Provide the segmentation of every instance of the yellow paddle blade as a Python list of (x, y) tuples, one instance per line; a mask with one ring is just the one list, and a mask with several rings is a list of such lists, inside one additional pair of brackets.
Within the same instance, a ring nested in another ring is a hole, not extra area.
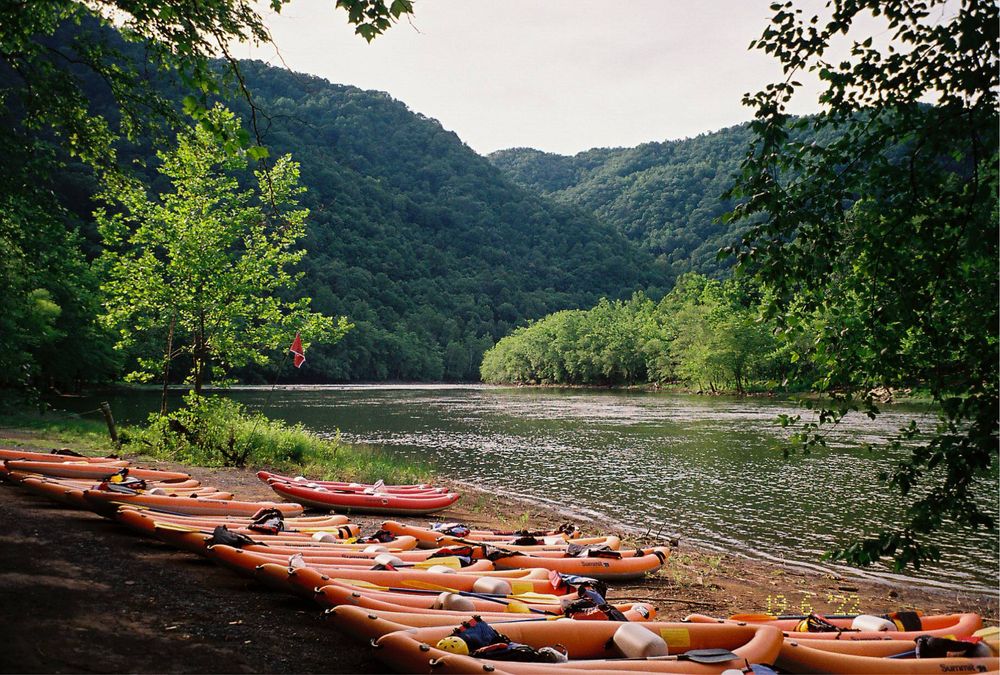
[(544, 604), (560, 604), (561, 600), (560, 596), (549, 594), (545, 594), (533, 592), (525, 592), (523, 593), (512, 594), (507, 597), (533, 603)]
[(522, 602), (517, 600), (511, 600), (506, 606), (505, 611), (511, 613), (521, 613), (523, 614), (530, 613), (530, 608)]
[(367, 581), (356, 579), (333, 578), (332, 580), (338, 583), (350, 585), (365, 589), (385, 591), (390, 590), (388, 587), (378, 585)]
[(453, 557), (445, 557), (433, 558), (413, 563), (412, 566), (418, 568), (429, 568), (438, 565), (443, 565), (455, 569), (461, 569), (461, 560), (457, 557), (451, 556)]
[(155, 529), (185, 532), (201, 532), (201, 530), (194, 527), (171, 523), (164, 521), (155, 521), (154, 524)]

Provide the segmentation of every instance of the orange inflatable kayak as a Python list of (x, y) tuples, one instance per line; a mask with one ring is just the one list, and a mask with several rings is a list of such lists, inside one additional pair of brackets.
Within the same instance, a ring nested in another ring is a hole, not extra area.
[(123, 468), (128, 468), (127, 476), (145, 480), (153, 480), (162, 482), (185, 481), (191, 478), (188, 473), (138, 468), (130, 466), (122, 467), (106, 464), (82, 461), (62, 462), (19, 460), (3, 460), (9, 471), (18, 471), (49, 476), (103, 480), (109, 478)]
[(920, 627), (912, 630), (882, 631), (851, 630), (853, 618), (830, 618), (824, 620), (840, 629), (822, 632), (802, 631), (796, 630), (804, 621), (796, 618), (788, 619), (772, 619), (748, 620), (720, 619), (700, 614), (690, 614), (684, 620), (704, 624), (739, 623), (773, 626), (784, 632), (788, 637), (815, 640), (881, 640), (890, 635), (892, 639), (911, 640), (923, 635), (967, 637), (982, 627), (981, 617), (973, 612), (956, 614), (913, 617), (920, 623)]
[[(387, 520), (382, 523), (382, 528), (398, 536), (405, 535), (416, 537), (420, 548), (437, 548), (443, 546), (457, 546), (465, 543), (498, 545), (511, 550), (526, 552), (532, 552), (538, 550), (554, 550), (565, 549), (570, 536), (563, 532), (552, 535), (533, 538), (539, 543), (533, 544), (517, 544), (513, 542), (524, 539), (517, 534), (481, 534), (476, 537), (469, 536), (456, 537), (433, 529)], [(620, 549), (620, 539), (616, 536), (586, 538), (574, 537), (571, 542), (580, 545), (605, 545), (612, 549)]]
[[(219, 525), (226, 525), (231, 528), (236, 527), (246, 527), (254, 522), (249, 516), (204, 516), (184, 515), (155, 511), (149, 511), (141, 508), (126, 505), (119, 508), (123, 510), (131, 509), (146, 513), (160, 523), (172, 523), (194, 527), (213, 527)], [(347, 516), (339, 514), (328, 514), (320, 516), (295, 516), (284, 518), (283, 522), (286, 532), (324, 532), (335, 531), (337, 527), (349, 524), (350, 520)]]
[(109, 466), (116, 466), (121, 467), (129, 465), (129, 461), (114, 457), (91, 457), (74, 454), (65, 454), (54, 450), (48, 453), (12, 448), (0, 448), (0, 461), (5, 460), (37, 461), (46, 462), (76, 462), (97, 463)]
[(383, 587), (412, 588), (424, 588), (506, 594), (540, 593), (548, 595), (562, 595), (569, 591), (563, 584), (556, 588), (548, 578), (541, 578), (536, 570), (528, 570), (497, 572), (484, 572), (473, 574), (432, 572), (423, 570), (404, 569), (395, 571), (329, 567), (317, 568), (309, 566), (292, 569), (271, 562), (252, 551), (225, 546), (213, 546), (209, 552), (211, 558), (229, 567), (244, 572), (251, 572), (266, 565), (285, 570), (286, 575), (291, 574), (301, 577), (297, 583), (301, 583), (310, 594), (331, 579), (372, 584)]
[[(293, 568), (275, 563), (265, 563), (255, 568), (255, 577), (267, 586), (317, 601), (319, 590), (333, 582), (349, 586), (357, 586), (364, 590), (380, 589), (411, 590), (416, 594), (431, 592), (438, 595), (442, 592), (474, 593), (489, 598), (505, 598), (528, 602), (558, 603), (560, 598), (568, 596), (554, 594), (565, 590), (553, 590), (543, 584), (541, 579), (506, 579), (506, 586), (483, 574), (447, 574), (413, 571), (391, 573), (369, 571), (369, 575), (359, 574), (345, 574), (345, 568), (325, 573), (309, 566)], [(476, 590), (484, 588), (495, 591), (506, 591), (497, 593), (481, 593)], [(533, 590), (537, 588), (552, 590), (552, 593)], [(478, 586), (475, 582), (481, 578), (485, 579)], [(393, 583), (402, 584), (399, 586), (385, 586)]]
[(928, 675), (946, 673), (983, 673), (1000, 670), (1000, 659), (996, 656), (964, 657), (956, 656), (936, 658), (915, 658), (916, 643), (912, 640), (880, 639), (863, 641), (859, 640), (821, 640), (799, 639), (786, 636), (775, 664), (781, 670), (794, 673), (836, 673), (846, 675)]
[[(190, 551), (200, 555), (206, 555), (206, 550), (212, 539), (212, 535), (177, 523), (159, 521), (151, 515), (156, 512), (136, 510), (129, 508), (119, 508), (114, 516), (116, 520), (132, 530), (144, 535), (154, 537), (176, 548)], [(249, 537), (260, 544), (246, 544), (245, 549), (292, 555), (305, 551), (322, 552), (358, 551), (374, 546), (369, 543), (327, 542), (313, 541), (287, 545), (268, 544), (269, 535), (255, 532)], [(416, 542), (412, 537), (403, 537), (379, 546), (393, 553), (415, 548)]]
[[(73, 483), (67, 483), (57, 479), (43, 478), (33, 474), (27, 474), (19, 481), (19, 485), (36, 494), (41, 495), (60, 503), (80, 509), (89, 509), (90, 505), (84, 497), (84, 491), (90, 487), (81, 487)], [(166, 487), (153, 487), (158, 490), (157, 494), (176, 496), (229, 500), (233, 498), (232, 493), (219, 491), (211, 487), (180, 488)]]
[[(430, 627), (456, 627), (471, 618), (471, 612), (449, 611), (404, 611), (374, 610), (348, 605), (343, 605), (330, 608), (326, 612), (326, 617), (337, 629), (355, 639), (367, 643), (394, 631)], [(476, 616), (503, 631), (502, 625), (510, 623), (553, 620), (560, 618), (573, 620), (572, 617), (541, 617), (530, 615), (501, 612), (475, 612)], [(649, 620), (642, 615), (636, 615), (643, 617), (634, 620), (643, 621)], [(626, 610), (631, 612), (631, 606)]]
[(280, 497), (313, 507), (323, 509), (333, 509), (359, 513), (422, 515), (433, 513), (443, 510), (455, 503), (461, 496), (455, 493), (436, 494), (369, 494), (353, 491), (341, 491), (324, 488), (311, 488), (295, 483), (272, 480), (267, 483)]
[[(64, 485), (81, 489), (89, 489), (99, 483), (93, 479), (83, 479), (62, 477), (48, 476), (31, 473), (15, 472), (14, 476), (31, 477), (41, 480), (56, 482)], [(165, 490), (177, 491), (190, 490), (206, 487), (197, 479), (190, 478), (186, 480), (165, 482), (150, 480), (146, 482), (148, 491), (158, 487)], [(209, 488), (214, 492), (217, 488)]]
[[(564, 617), (562, 603), (541, 603), (482, 596), (413, 589), (393, 591), (373, 590), (334, 581), (315, 590), (314, 600), (326, 607), (351, 606), (382, 612), (389, 612), (452, 617), (460, 621), (469, 617), (470, 612), (496, 615), (503, 614), (526, 618), (525, 614), (542, 615), (552, 618)], [(626, 603), (612, 605), (630, 621), (646, 621), (655, 619), (656, 607), (645, 603)], [(472, 609), (447, 609), (462, 605)], [(405, 627), (416, 627), (416, 624), (410, 623)], [(598, 612), (587, 615), (601, 616)]]
[(515, 530), (496, 530), (471, 528), (460, 523), (437, 522), (430, 525), (428, 529), (439, 534), (483, 541), (506, 541), (521, 538), (530, 538), (541, 539), (547, 537), (552, 537), (562, 540), (578, 538), (582, 536), (581, 531), (573, 524), (564, 524), (555, 529), (537, 530), (526, 528)]
[[(603, 621), (528, 621), (505, 623), (495, 628), (512, 641), (537, 649), (561, 645), (568, 652), (569, 662), (559, 664), (482, 659), (444, 651), (436, 646), (440, 640), (451, 635), (454, 628), (446, 626), (410, 629), (386, 634), (375, 642), (375, 656), (398, 672), (419, 673), (439, 672), (454, 673), (536, 673), (540, 675), (583, 670), (601, 672), (688, 673), (719, 673), (727, 669), (741, 669), (748, 663), (773, 663), (781, 648), (782, 633), (773, 627), (726, 624), (693, 624), (658, 622), (627, 623)], [(670, 652), (666, 656), (642, 657), (625, 657), (644, 645), (662, 645), (658, 652)], [(353, 621), (364, 623), (370, 620), (356, 612), (345, 612), (339, 622), (348, 630), (364, 630), (346, 625)]]
[[(458, 590), (473, 590), (472, 586), (481, 578), (503, 580), (508, 588), (518, 584), (526, 590), (550, 593), (552, 589), (548, 575), (534, 570), (478, 571), (467, 573), (439, 573), (416, 568), (403, 568), (395, 570), (373, 570), (366, 566), (352, 564), (343, 566), (310, 564), (303, 566), (333, 578), (340, 578), (343, 572), (350, 572), (353, 576), (342, 577), (384, 585), (404, 579), (416, 579), (452, 588), (456, 584), (467, 586)], [(223, 545), (209, 547), (208, 557), (232, 569), (251, 574), (260, 566), (266, 564), (281, 565), (289, 569), (300, 570), (304, 567), (292, 568), (285, 561), (277, 562), (271, 554)]]
[(142, 494), (131, 495), (99, 490), (86, 490), (83, 494), (93, 510), (106, 515), (114, 515), (118, 506), (124, 504), (144, 507), (153, 510), (160, 510), (175, 513), (198, 515), (222, 515), (251, 516), (263, 508), (277, 508), (286, 516), (295, 516), (303, 514), (303, 508), (300, 504), (211, 499), (206, 499), (189, 497)]
[(579, 575), (607, 581), (620, 581), (640, 578), (659, 569), (670, 555), (670, 550), (661, 546), (651, 549), (619, 552), (615, 551), (605, 552), (595, 556), (580, 555), (576, 557), (565, 554), (558, 557), (550, 555), (538, 556), (527, 554), (513, 555), (494, 559), (495, 566), (500, 569), (544, 568), (564, 574)]
[[(155, 511), (148, 515), (154, 522), (154, 527), (165, 529), (181, 530), (211, 536), (219, 525), (225, 525), (226, 529), (234, 535), (243, 535), (274, 546), (309, 547), (323, 543), (347, 543), (357, 537), (361, 526), (351, 523), (324, 528), (315, 532), (284, 530), (276, 532), (264, 531), (253, 528), (236, 520), (226, 523), (186, 523), (182, 521), (163, 520), (157, 517)], [(333, 539), (318, 540), (314, 537), (320, 533), (333, 537)]]
[[(304, 550), (294, 554), (272, 553), (262, 546), (252, 552), (261, 559), (261, 565), (265, 562), (283, 565), (287, 567), (303, 565), (322, 570), (328, 567), (357, 567), (363, 569), (371, 569), (379, 565), (384, 565), (385, 558), (372, 556), (358, 552), (314, 551)], [(463, 566), (455, 557), (434, 558), (408, 562), (393, 554), (374, 554), (378, 556), (389, 556), (398, 560), (398, 564), (392, 565), (399, 569), (427, 569), (434, 566), (447, 564), (465, 573), (474, 573), (494, 571), (494, 564), (487, 559), (474, 560)]]

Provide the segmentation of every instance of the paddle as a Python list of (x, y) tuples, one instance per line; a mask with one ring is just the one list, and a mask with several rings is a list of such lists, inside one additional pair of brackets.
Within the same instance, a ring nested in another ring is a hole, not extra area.
[(647, 657), (637, 657), (609, 660), (612, 662), (617, 660), (628, 661), (642, 660), (643, 661), (690, 661), (702, 664), (712, 664), (719, 663), (742, 658), (733, 652), (722, 648), (706, 648), (704, 649), (696, 649), (675, 655), (671, 655)]
[[(460, 543), (477, 547), (487, 547), (500, 552), (506, 555), (514, 556), (529, 555), (528, 553), (523, 552), (506, 548), (500, 544), (487, 541), (482, 541), (478, 540), (454, 537), (450, 537)], [(560, 545), (551, 545), (552, 549)]]
[(211, 534), (201, 529), (183, 525), (171, 523), (164, 521), (154, 521), (154, 528), (163, 530), (184, 532), (186, 533), (190, 533)]

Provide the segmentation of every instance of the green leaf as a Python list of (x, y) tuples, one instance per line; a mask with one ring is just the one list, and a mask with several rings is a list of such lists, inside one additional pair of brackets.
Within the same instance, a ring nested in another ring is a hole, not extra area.
[(250, 146), (246, 151), (252, 160), (259, 161), (265, 159), (269, 156), (269, 151), (265, 146)]

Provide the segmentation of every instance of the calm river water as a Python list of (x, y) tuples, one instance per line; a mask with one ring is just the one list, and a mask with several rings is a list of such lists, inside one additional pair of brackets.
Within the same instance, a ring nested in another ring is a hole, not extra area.
[[(780, 448), (786, 433), (772, 422), (779, 413), (808, 415), (793, 403), (757, 399), (715, 398), (641, 392), (608, 392), (445, 385), (282, 387), (273, 392), (265, 412), (325, 434), (340, 430), (345, 440), (366, 443), (425, 462), (442, 475), (591, 516), (618, 527), (679, 537), (719, 550), (808, 567), (829, 569), (817, 560), (822, 552), (893, 521), (903, 510), (896, 496), (882, 491), (876, 476), (899, 458), (866, 452), (861, 445), (885, 439), (915, 415), (928, 427), (934, 418), (918, 411), (889, 409), (874, 423), (858, 415), (830, 435), (829, 450), (783, 458)], [(941, 535), (942, 560), (904, 581), (995, 593), (998, 582), (998, 534), (954, 530)], [(109, 398), (117, 418), (137, 422), (159, 405), (153, 392), (131, 392)], [(267, 389), (235, 388), (229, 395), (259, 409), (269, 397)], [(999, 485), (995, 476), (982, 490), (990, 511), (996, 515)], [(860, 573), (883, 580), (903, 580), (882, 569)], [(84, 411), (94, 400), (78, 400), (73, 406)]]

